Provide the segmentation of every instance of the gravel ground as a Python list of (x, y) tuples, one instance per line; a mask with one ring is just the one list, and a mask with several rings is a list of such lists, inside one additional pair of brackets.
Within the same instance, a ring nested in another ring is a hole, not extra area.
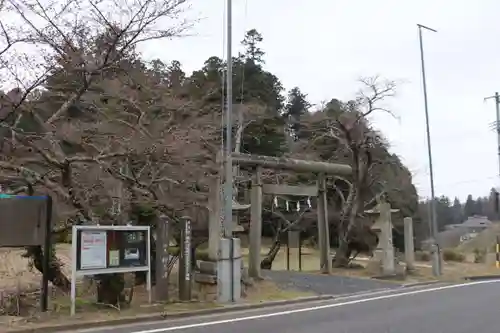
[(332, 275), (328, 276), (324, 275), (303, 273), (290, 271), (263, 271), (264, 277), (270, 278), (276, 283), (284, 288), (292, 288), (304, 291), (311, 291), (321, 295), (336, 295), (345, 294), (390, 288), (395, 289), (401, 286), (392, 282), (387, 282), (353, 277), (337, 276)]

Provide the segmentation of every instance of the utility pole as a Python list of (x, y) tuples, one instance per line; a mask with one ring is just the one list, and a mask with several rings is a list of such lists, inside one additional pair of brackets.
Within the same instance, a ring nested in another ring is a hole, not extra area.
[(496, 93), (492, 96), (484, 98), (485, 102), (486, 100), (494, 98), (495, 99), (496, 113), (496, 121), (495, 128), (497, 135), (497, 151), (499, 163), (498, 165), (499, 171), (498, 169), (498, 174), (500, 177), (500, 96), (498, 92), (494, 92)]
[(225, 149), (225, 172), (224, 195), (224, 217), (223, 228), (224, 238), (232, 238), (232, 211), (233, 189), (232, 151), (232, 124), (233, 102), (233, 78), (232, 69), (233, 65), (232, 60), (232, 0), (227, 0), (227, 60), (226, 89), (226, 101), (225, 124), (226, 128)]
[[(233, 222), (232, 218), (233, 202), (233, 177), (234, 177), (232, 165), (232, 127), (233, 99), (233, 76), (232, 71), (233, 67), (232, 56), (232, 0), (227, 0), (227, 61), (226, 84), (226, 98), (225, 121), (226, 132), (224, 158), (225, 162), (224, 166), (225, 172), (224, 193), (224, 217), (222, 226), (223, 232), (223, 237), (220, 241), (217, 267), (218, 293), (220, 302), (233, 302), (240, 298), (241, 292), (241, 279), (237, 271), (235, 274), (235, 253), (240, 252), (235, 246), (233, 235)], [(238, 260), (237, 264), (242, 265)], [(240, 246), (238, 242), (236, 246)]]
[(435, 196), (434, 177), (433, 173), (432, 150), (429, 120), (428, 103), (424, 55), (422, 33), (422, 29), (434, 32), (437, 30), (418, 24), (417, 25), (419, 32), (419, 38), (421, 62), (421, 70), (423, 83), (424, 103), (425, 113), (428, 150), (429, 171), (430, 175), (431, 199), (431, 206), (429, 212), (429, 216), (431, 236), (434, 242), (433, 261), (433, 272), (434, 276), (440, 276), (442, 273), (441, 257), (440, 248), (437, 239), (438, 230), (437, 225), (437, 220)]

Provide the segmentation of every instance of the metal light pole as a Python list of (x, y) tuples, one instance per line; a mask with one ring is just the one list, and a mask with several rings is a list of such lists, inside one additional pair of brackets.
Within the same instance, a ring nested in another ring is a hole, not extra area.
[(495, 99), (496, 113), (496, 120), (495, 129), (497, 133), (497, 150), (499, 162), (498, 166), (499, 170), (499, 177), (500, 175), (500, 96), (498, 92), (497, 93), (496, 91), (494, 96), (486, 97), (485, 100), (491, 99), (493, 98)]
[(419, 38), (421, 61), (421, 69), (423, 84), (424, 102), (426, 122), (426, 126), (428, 150), (429, 169), (430, 175), (431, 197), (431, 206), (429, 212), (429, 216), (431, 235), (433, 239), (435, 248), (434, 247), (433, 266), (433, 274), (436, 276), (440, 276), (442, 272), (441, 257), (439, 244), (437, 242), (437, 238), (438, 231), (436, 217), (436, 209), (435, 194), (433, 170), (431, 142), (429, 119), (428, 104), (427, 91), (424, 56), (422, 33), (422, 29), (434, 32), (438, 32), (436, 30), (419, 24), (417, 24), (419, 32)]
[(232, 124), (233, 102), (233, 80), (232, 69), (233, 65), (232, 60), (232, 0), (227, 0), (227, 55), (226, 94), (225, 127), (226, 125), (225, 156), (225, 172), (224, 195), (224, 217), (223, 228), (224, 238), (232, 238), (232, 211), (233, 189), (232, 153)]
[(235, 278), (234, 267), (234, 255), (235, 251), (233, 239), (233, 223), (232, 219), (233, 191), (232, 145), (232, 127), (233, 99), (233, 75), (232, 71), (233, 67), (232, 54), (232, 0), (227, 0), (227, 61), (226, 84), (226, 99), (225, 120), (226, 132), (224, 157), (225, 161), (224, 169), (225, 173), (224, 192), (224, 218), (222, 226), (224, 242), (220, 243), (229, 246), (229, 261), (219, 260), (217, 266), (219, 302), (233, 302), (239, 299), (238, 290), (240, 290), (240, 278)]

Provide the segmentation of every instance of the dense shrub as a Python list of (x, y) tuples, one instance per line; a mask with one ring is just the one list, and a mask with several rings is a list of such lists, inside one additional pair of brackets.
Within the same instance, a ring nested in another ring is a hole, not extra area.
[(452, 249), (445, 249), (443, 252), (443, 259), (446, 261), (462, 262), (465, 261), (465, 256), (464, 254)]

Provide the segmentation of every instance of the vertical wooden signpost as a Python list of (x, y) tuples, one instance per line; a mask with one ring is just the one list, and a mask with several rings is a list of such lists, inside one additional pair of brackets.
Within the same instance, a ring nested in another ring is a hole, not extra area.
[(45, 201), (46, 205), (45, 222), (45, 226), (44, 253), (42, 283), (41, 311), (45, 313), (48, 309), (48, 296), (49, 292), (48, 287), (48, 273), (50, 268), (50, 264), (52, 245), (52, 239), (51, 235), (52, 231), (52, 212), (53, 204), (51, 196), (47, 196)]
[(191, 258), (191, 220), (187, 217), (182, 217), (181, 234), (181, 238), (179, 262), (179, 300), (184, 301), (189, 301), (191, 298), (191, 260), (195, 260), (195, 258)]
[(168, 300), (169, 295), (168, 294), (169, 283), (168, 278), (168, 271), (169, 251), (168, 253), (169, 245), (169, 225), (168, 220), (166, 216), (161, 216), (157, 219), (156, 232), (156, 276), (155, 299), (158, 301), (163, 301)]

